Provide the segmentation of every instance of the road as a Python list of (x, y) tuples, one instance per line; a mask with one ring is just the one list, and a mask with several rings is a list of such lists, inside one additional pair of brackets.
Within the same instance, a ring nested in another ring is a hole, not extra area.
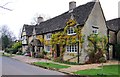
[(8, 57), (0, 57), (1, 58), (2, 58), (2, 63), (1, 62), (0, 64), (2, 64), (2, 71), (2, 75), (64, 75), (64, 74), (59, 72), (45, 69), (31, 65), (27, 64), (23, 62), (21, 62), (19, 61)]

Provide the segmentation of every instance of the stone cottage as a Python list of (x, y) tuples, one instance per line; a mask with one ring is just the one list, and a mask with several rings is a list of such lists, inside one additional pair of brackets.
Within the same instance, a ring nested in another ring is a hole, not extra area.
[[(44, 51), (49, 52), (47, 53), (51, 52), (52, 46), (50, 43), (50, 41), (53, 33), (54, 34), (59, 32), (63, 32), (65, 27), (66, 27), (66, 23), (69, 22), (70, 19), (76, 21), (76, 24), (73, 26), (82, 27), (81, 33), (84, 35), (84, 40), (82, 52), (81, 52), (79, 57), (79, 61), (83, 63), (85, 62), (85, 58), (87, 54), (88, 39), (87, 41), (87, 39), (90, 34), (96, 34), (100, 33), (100, 36), (107, 36), (107, 31), (106, 22), (103, 11), (101, 7), (101, 5), (99, 1), (97, 0), (95, 0), (79, 6), (77, 8), (76, 6), (76, 2), (73, 1), (69, 3), (69, 10), (66, 12), (60, 15), (50, 19), (44, 22), (42, 17), (37, 18), (39, 23), (33, 26), (29, 25), (24, 25), (23, 28), (22, 36), (23, 40), (22, 41), (23, 47), (23, 51), (40, 52), (44, 49)], [(78, 47), (78, 44), (71, 44), (73, 45), (64, 46), (65, 50), (64, 57), (63, 57), (65, 61), (68, 60), (72, 62), (77, 62), (78, 60), (78, 58), (76, 57), (74, 58), (78, 53), (79, 52), (78, 49), (80, 50), (81, 49), (79, 45)], [(76, 35), (74, 28), (76, 27), (69, 27), (67, 31), (66, 36), (73, 37)], [(56, 53), (57, 51), (56, 57), (59, 57), (60, 55), (60, 46), (58, 43), (56, 46)], [(41, 42), (44, 40), (44, 43)]]

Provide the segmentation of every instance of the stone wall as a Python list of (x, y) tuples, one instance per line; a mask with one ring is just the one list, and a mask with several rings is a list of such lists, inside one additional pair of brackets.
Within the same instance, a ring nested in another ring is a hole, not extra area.
[(83, 45), (83, 51), (81, 55), (82, 56), (82, 60), (80, 61), (85, 61), (85, 57), (87, 56), (88, 44), (88, 36), (93, 33), (93, 26), (96, 27), (98, 27), (98, 32), (100, 36), (105, 36), (103, 35), (107, 36), (107, 29), (105, 20), (104, 15), (102, 11), (102, 10), (101, 6), (99, 2), (95, 2), (97, 3), (95, 4), (93, 9), (86, 22), (82, 30), (83, 35), (85, 35), (84, 40), (85, 41)]

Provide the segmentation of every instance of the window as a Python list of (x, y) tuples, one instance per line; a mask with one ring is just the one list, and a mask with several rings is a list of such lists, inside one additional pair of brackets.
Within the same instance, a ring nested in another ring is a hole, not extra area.
[(93, 34), (98, 34), (98, 29), (100, 28), (92, 26), (93, 30)]
[(51, 33), (47, 34), (46, 35), (46, 40), (50, 40), (51, 38)]
[(77, 52), (77, 45), (69, 45), (71, 46), (67, 46), (67, 52)]
[(76, 34), (73, 27), (69, 27), (67, 31), (68, 36), (69, 35), (73, 35)]
[(52, 46), (46, 46), (46, 51), (49, 52), (51, 47)]

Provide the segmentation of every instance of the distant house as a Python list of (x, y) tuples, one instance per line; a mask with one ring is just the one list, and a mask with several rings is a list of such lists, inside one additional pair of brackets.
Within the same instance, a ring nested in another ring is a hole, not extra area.
[[(117, 59), (119, 54), (117, 53), (118, 49), (116, 47), (117, 44), (120, 44), (120, 18), (115, 18), (117, 19), (114, 19), (107, 21), (108, 32), (109, 38), (109, 58), (112, 59)], [(120, 50), (119, 49), (119, 51), (120, 51)]]
[[(43, 21), (43, 18), (41, 17), (38, 18), (39, 23), (38, 24), (33, 26), (29, 25), (24, 25), (23, 28), (22, 36), (23, 40), (22, 42), (23, 46), (23, 51), (27, 51), (28, 50), (32, 52), (40, 52), (44, 49), (45, 51), (50, 53), (52, 46), (50, 45), (51, 35), (56, 33), (58, 32), (62, 32), (66, 26), (66, 22), (67, 22), (71, 19), (76, 20), (77, 24), (74, 25), (77, 26), (81, 26), (82, 28), (82, 34), (85, 35), (84, 38), (83, 49), (80, 56), (80, 62), (85, 62), (85, 58), (87, 54), (88, 39), (87, 41), (87, 39), (90, 34), (96, 34), (100, 33), (101, 36), (107, 36), (107, 31), (106, 22), (103, 11), (101, 7), (100, 2), (97, 0), (95, 1), (89, 2), (83, 5), (76, 7), (76, 2), (73, 1), (69, 3), (69, 10), (66, 12), (60, 15), (50, 19), (46, 21)], [(78, 44), (75, 44), (71, 45), (65, 46), (65, 49), (64, 60), (66, 60), (70, 59), (71, 62), (77, 62), (77, 58), (73, 58), (74, 56), (78, 54), (78, 52), (77, 54), (79, 47), (78, 49)], [(77, 34), (74, 31), (74, 27), (69, 27), (71, 28), (68, 28), (66, 36), (74, 37)], [(57, 57), (61, 56), (60, 55), (60, 46), (58, 43), (56, 46), (57, 53)], [(43, 39), (45, 43), (42, 43), (41, 39)]]
[(33, 28), (35, 25), (28, 25), (24, 24), (23, 27), (21, 36), (22, 40), (22, 51), (25, 52), (28, 50), (28, 46), (30, 42), (30, 41), (28, 40), (33, 38), (29, 38), (32, 36)]

